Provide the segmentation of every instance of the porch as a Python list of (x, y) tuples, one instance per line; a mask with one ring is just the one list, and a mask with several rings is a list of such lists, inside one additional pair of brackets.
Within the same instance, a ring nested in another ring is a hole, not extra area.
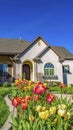
[(9, 56), (3, 56), (5, 55), (1, 56), (0, 57), (0, 84), (2, 84), (6, 82), (9, 83), (13, 82), (14, 76), (14, 65), (12, 61), (10, 60)]

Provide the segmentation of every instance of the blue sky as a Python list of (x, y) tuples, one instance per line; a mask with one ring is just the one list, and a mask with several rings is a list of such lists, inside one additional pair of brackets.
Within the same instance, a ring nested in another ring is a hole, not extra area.
[(73, 0), (0, 0), (0, 38), (15, 38), (19, 39), (21, 36), (21, 38), (31, 42), (32, 41), (39, 35), (41, 35), (46, 41), (52, 45), (63, 46), (73, 53)]

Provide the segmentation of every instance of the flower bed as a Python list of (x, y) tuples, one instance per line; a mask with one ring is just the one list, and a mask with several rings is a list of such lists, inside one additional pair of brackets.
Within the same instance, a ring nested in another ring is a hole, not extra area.
[[(70, 130), (72, 129), (73, 121), (73, 112), (72, 103), (70, 101), (63, 98), (62, 97), (62, 96), (59, 98), (54, 95), (55, 94), (49, 93), (49, 87), (44, 83), (39, 82), (35, 82), (24, 80), (19, 79), (15, 81), (15, 86), (13, 90), (12, 88), (11, 98), (12, 96), (12, 103), (15, 108), (16, 106), (17, 112), (17, 116), (12, 115), (12, 129), (15, 130)], [(61, 89), (63, 86), (61, 87), (60, 85)]]

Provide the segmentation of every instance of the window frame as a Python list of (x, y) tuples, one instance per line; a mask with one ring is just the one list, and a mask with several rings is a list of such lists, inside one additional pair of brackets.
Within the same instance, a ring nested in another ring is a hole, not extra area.
[(51, 63), (46, 63), (44, 66), (44, 76), (54, 76), (54, 65)]
[(0, 64), (2, 67), (0, 67), (1, 74), (0, 77), (6, 77), (7, 76), (8, 68), (8, 64)]

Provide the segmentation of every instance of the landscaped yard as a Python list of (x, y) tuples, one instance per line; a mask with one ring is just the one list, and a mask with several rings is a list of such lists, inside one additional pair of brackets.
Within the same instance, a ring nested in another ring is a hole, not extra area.
[(72, 125), (73, 127), (73, 105), (70, 101), (65, 98), (66, 99), (59, 98), (54, 95), (54, 93), (63, 94), (73, 94), (73, 87), (72, 85), (68, 86), (66, 86), (62, 84), (49, 84), (38, 82), (34, 82), (20, 79), (15, 81), (15, 84), (11, 85), (13, 87), (5, 87), (5, 85), (2, 86), (4, 87), (0, 87), (0, 127), (3, 125), (7, 118), (9, 114), (9, 110), (4, 100), (4, 96), (9, 94), (11, 98), (13, 106), (15, 106), (17, 110), (17, 117), (14, 116), (16, 115), (12, 115), (12, 126), (13, 130), (19, 130), (20, 127), (20, 130), (38, 130), (36, 129), (45, 130), (73, 130)]

